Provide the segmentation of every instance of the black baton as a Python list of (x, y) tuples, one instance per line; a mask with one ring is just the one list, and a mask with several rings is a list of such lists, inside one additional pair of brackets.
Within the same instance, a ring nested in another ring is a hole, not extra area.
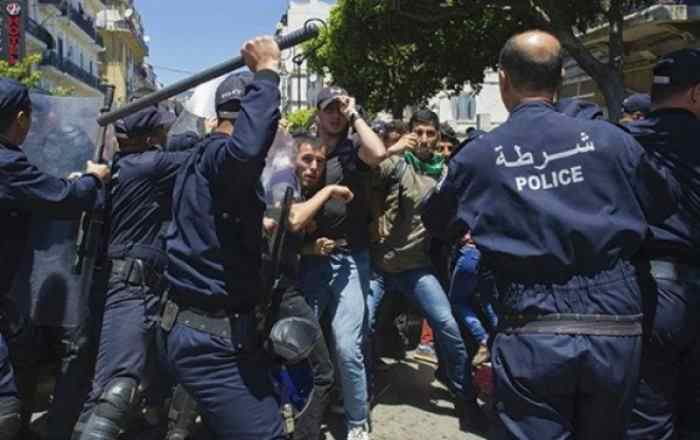
[[(136, 112), (170, 98), (206, 82), (243, 67), (245, 65), (242, 55), (213, 67), (127, 104), (116, 110), (100, 116), (97, 121), (100, 126), (107, 125)], [(312, 39), (318, 35), (320, 30), (319, 25), (313, 22), (308, 22), (305, 26), (286, 35), (276, 39), (281, 51), (285, 50)]]

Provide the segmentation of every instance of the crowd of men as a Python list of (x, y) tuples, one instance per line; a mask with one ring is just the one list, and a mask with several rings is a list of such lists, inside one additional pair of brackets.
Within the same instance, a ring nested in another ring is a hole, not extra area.
[[(697, 254), (700, 222), (700, 151), (692, 145), (700, 131), (700, 50), (686, 49), (663, 56), (656, 65), (650, 97), (635, 96), (625, 102), (626, 119), (619, 125), (606, 121), (597, 105), (556, 98), (562, 79), (563, 56), (560, 42), (547, 32), (531, 31), (513, 36), (502, 48), (499, 71), (501, 96), (511, 118), (488, 133), (473, 131), (462, 144), (428, 109), (416, 111), (407, 123), (368, 124), (349, 93), (340, 87), (323, 88), (317, 99), (316, 133), (295, 133), (289, 168), (276, 171), (263, 187), (261, 176), (280, 125), (279, 48), (270, 37), (248, 41), (241, 50), (250, 72), (230, 75), (216, 90), (217, 121), (210, 134), (166, 137), (171, 121), (164, 111), (152, 106), (114, 124), (119, 148), (110, 166), (89, 162), (86, 172), (66, 179), (45, 174), (28, 161), (21, 148), (31, 126), (32, 105), (26, 86), (0, 78), (0, 294), (8, 297), (27, 243), (31, 216), (74, 217), (101, 204), (108, 212), (105, 254), (109, 273), (95, 321), (96, 349), (92, 387), (78, 417), (49, 432), (50, 439), (111, 440), (127, 432), (142, 406), (171, 404), (170, 439), (186, 439), (199, 415), (211, 439), (319, 439), (327, 406), (338, 407), (346, 419), (348, 440), (370, 439), (374, 373), (384, 367), (377, 352), (377, 315), (385, 295), (403, 295), (418, 307), (432, 330), (439, 367), (435, 377), (450, 390), (461, 429), (498, 439), (700, 439), (700, 346), (697, 342), (700, 277)], [(30, 439), (31, 385), (19, 369), (13, 345), (29, 330), (8, 301), (0, 301), (0, 440)], [(492, 362), (494, 392), (485, 406), (473, 381), (474, 369)]]

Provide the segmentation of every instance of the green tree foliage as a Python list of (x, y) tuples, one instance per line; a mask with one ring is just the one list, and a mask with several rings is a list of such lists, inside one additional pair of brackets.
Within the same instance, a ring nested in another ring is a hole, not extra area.
[(75, 93), (75, 89), (72, 87), (67, 87), (57, 86), (59, 87), (52, 88), (49, 92), (51, 95), (56, 96), (62, 97), (73, 96)]
[(481, 11), (478, 21), (469, 15), (451, 16), (437, 22), (425, 23), (397, 12), (394, 0), (340, 0), (332, 11), (327, 28), (321, 36), (323, 44), (317, 51), (311, 51), (309, 60), (312, 67), (321, 72), (327, 71), (331, 73), (336, 83), (350, 90), (370, 112), (388, 110), (398, 117), (406, 105), (422, 104), (439, 90), (459, 92), (465, 83), (477, 85), (482, 82), (485, 67), (495, 65), (500, 44), (518, 27), (519, 22), (506, 19), (496, 10)]
[(33, 67), (41, 61), (41, 54), (30, 54), (25, 57), (19, 62), (12, 66), (6, 61), (0, 61), (0, 76), (10, 78), (18, 81), (31, 88), (38, 87), (41, 76), (39, 72)]
[[(422, 103), (442, 89), (457, 93), (466, 82), (476, 87), (483, 81), (484, 70), (497, 64), (498, 53), (507, 38), (516, 32), (535, 27), (548, 29), (561, 40), (565, 49), (595, 81), (608, 102), (611, 119), (616, 118), (624, 95), (623, 77), (624, 45), (622, 37), (623, 17), (629, 10), (651, 4), (650, 0), (348, 0), (340, 0), (331, 14), (328, 28), (322, 35), (323, 47), (310, 53), (311, 66), (320, 72), (330, 72), (337, 83), (349, 89), (372, 111), (389, 110), (397, 117), (404, 106)], [(599, 60), (583, 44), (580, 37), (588, 28), (608, 24), (610, 57), (606, 60)]]
[(302, 108), (289, 113), (285, 116), (288, 123), (288, 132), (293, 133), (303, 131), (308, 131), (313, 123), (313, 119), (315, 115), (315, 110), (310, 108)]

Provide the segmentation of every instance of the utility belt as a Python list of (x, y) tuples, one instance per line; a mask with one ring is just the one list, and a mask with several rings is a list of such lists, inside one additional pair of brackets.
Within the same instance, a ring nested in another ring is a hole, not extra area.
[(548, 314), (546, 315), (507, 315), (499, 318), (499, 332), (510, 334), (553, 334), (599, 336), (642, 336), (642, 314), (634, 315), (599, 315), (577, 314)]
[(212, 311), (200, 309), (185, 304), (175, 298), (169, 298), (165, 295), (163, 299), (163, 305), (160, 323), (161, 328), (167, 332), (171, 331), (176, 323), (206, 334), (231, 340), (235, 349), (243, 351), (252, 351), (259, 346), (259, 339), (257, 334), (255, 314), (253, 312), (247, 313), (240, 313), (222, 310)]
[(649, 261), (651, 274), (654, 278), (700, 284), (700, 267), (684, 263), (674, 259), (653, 259)]
[(139, 259), (133, 258), (126, 258), (122, 259), (110, 259), (111, 269), (111, 275), (123, 279), (126, 283), (137, 286), (145, 286), (150, 288), (154, 288), (160, 286), (164, 279), (162, 270)]

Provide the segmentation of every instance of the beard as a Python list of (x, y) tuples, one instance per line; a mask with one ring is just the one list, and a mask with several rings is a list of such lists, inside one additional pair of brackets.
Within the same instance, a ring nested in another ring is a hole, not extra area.
[(415, 155), (422, 160), (426, 160), (431, 158), (434, 152), (434, 145), (423, 143), (419, 143), (414, 150)]

